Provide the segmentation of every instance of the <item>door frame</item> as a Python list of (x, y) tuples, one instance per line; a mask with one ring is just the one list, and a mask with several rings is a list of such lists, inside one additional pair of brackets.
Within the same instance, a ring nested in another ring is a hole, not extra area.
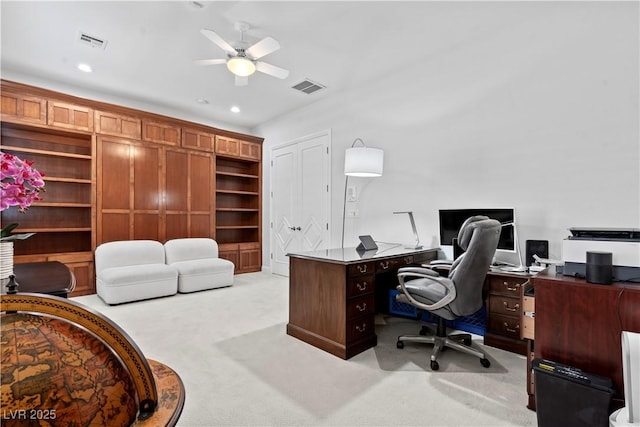
[(309, 140), (324, 136), (328, 137), (327, 150), (328, 148), (327, 162), (325, 166), (326, 170), (327, 182), (328, 189), (327, 194), (328, 199), (326, 217), (328, 225), (328, 234), (327, 239), (329, 247), (332, 247), (333, 225), (331, 217), (332, 208), (331, 204), (332, 198), (331, 172), (332, 168), (332, 133), (330, 128), (299, 137), (284, 143), (271, 146), (269, 156), (269, 217), (270, 221), (269, 226), (269, 241), (270, 247), (269, 262), (270, 270), (273, 274), (273, 265), (274, 261), (273, 257), (275, 240), (274, 237), (274, 214), (273, 199), (272, 195), (274, 190), (273, 166), (274, 151), (292, 145), (296, 145)]

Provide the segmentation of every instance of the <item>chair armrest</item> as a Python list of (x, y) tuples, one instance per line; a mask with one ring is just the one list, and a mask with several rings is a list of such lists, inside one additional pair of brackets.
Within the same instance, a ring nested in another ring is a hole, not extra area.
[(451, 260), (433, 260), (428, 264), (431, 266), (451, 266), (453, 263), (453, 261)]
[(412, 273), (416, 277), (422, 277), (422, 275), (435, 276), (440, 276), (437, 272), (431, 269), (424, 267), (410, 266), (412, 267), (402, 267), (398, 269), (398, 276), (402, 273), (406, 276), (412, 276), (408, 273)]
[[(398, 270), (397, 276), (402, 291), (411, 304), (417, 307), (428, 311), (432, 311), (443, 307), (452, 302), (456, 297), (457, 293), (454, 284), (450, 279), (439, 276), (438, 273), (427, 268), (415, 267), (403, 267)], [(427, 304), (420, 302), (413, 298), (406, 288), (405, 281), (406, 277), (420, 278), (425, 279), (433, 283), (444, 287), (447, 291), (444, 297), (440, 300), (433, 304)]]

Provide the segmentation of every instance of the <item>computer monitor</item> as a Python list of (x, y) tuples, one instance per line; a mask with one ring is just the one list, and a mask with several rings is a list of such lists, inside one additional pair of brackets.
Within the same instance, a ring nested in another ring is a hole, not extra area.
[(515, 236), (515, 210), (512, 208), (476, 208), (472, 209), (443, 209), (439, 210), (440, 236), (440, 244), (444, 251), (453, 253), (454, 241), (457, 238), (460, 227), (466, 219), (473, 216), (482, 215), (498, 220), (503, 225), (498, 245), (498, 250), (509, 252), (517, 252)]

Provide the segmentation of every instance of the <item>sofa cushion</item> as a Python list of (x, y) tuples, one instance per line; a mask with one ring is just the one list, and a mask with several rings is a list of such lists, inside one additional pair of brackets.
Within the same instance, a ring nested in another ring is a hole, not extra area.
[(135, 283), (156, 282), (160, 280), (170, 279), (177, 280), (178, 272), (174, 267), (163, 264), (144, 264), (142, 265), (134, 265), (119, 267), (114, 267), (102, 270), (99, 275), (100, 280), (107, 286), (125, 286)]
[(229, 286), (233, 285), (234, 277), (234, 264), (230, 261), (218, 258), (210, 258), (177, 262), (170, 265), (179, 271), (178, 282), (178, 291), (184, 293)]
[(95, 253), (95, 262), (96, 274), (99, 275), (102, 270), (107, 268), (146, 264), (165, 264), (165, 254), (164, 247), (160, 242), (151, 240), (133, 240), (129, 241), (116, 241), (104, 243), (97, 247)]
[(164, 245), (166, 260), (166, 264), (172, 264), (178, 262), (192, 260), (203, 259), (218, 258), (218, 246), (215, 240), (208, 238), (182, 238), (167, 241)]

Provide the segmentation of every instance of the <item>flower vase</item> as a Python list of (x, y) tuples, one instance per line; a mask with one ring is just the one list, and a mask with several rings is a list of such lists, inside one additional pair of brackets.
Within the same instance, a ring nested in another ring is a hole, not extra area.
[(13, 264), (14, 248), (13, 241), (6, 241), (4, 242), (0, 242), (0, 279), (4, 280), (10, 277), (13, 273)]

